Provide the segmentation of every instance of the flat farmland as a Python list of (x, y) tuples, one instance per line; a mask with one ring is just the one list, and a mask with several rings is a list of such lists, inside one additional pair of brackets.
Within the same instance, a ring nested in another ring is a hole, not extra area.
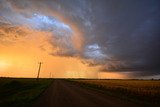
[(36, 78), (0, 78), (0, 107), (29, 107), (33, 105), (35, 101), (43, 92), (51, 83), (54, 80), (46, 79), (42, 79), (36, 80)]
[(36, 78), (0, 78), (0, 107), (159, 107), (160, 103), (160, 81), (158, 80), (121, 80), (115, 79), (117, 80), (97, 79), (39, 79), (37, 82)]
[(77, 82), (82, 85), (81, 86), (90, 88), (95, 90), (100, 91), (108, 95), (114, 96), (119, 98), (133, 102), (141, 105), (148, 106), (155, 106), (160, 104), (160, 81), (158, 80), (121, 80), (117, 79), (113, 80), (103, 79), (83, 79), (79, 80), (73, 80)]

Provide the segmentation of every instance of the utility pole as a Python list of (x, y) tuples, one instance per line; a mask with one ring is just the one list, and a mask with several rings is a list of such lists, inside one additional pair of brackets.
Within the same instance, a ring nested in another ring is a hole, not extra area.
[(50, 71), (50, 78), (52, 78), (52, 73)]
[(44, 64), (41, 62), (39, 62), (38, 74), (37, 75), (37, 81), (39, 78), (39, 76), (41, 68), (41, 64)]

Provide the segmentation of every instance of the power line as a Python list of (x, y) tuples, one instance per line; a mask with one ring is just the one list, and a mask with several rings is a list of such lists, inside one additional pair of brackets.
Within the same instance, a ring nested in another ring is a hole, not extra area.
[(40, 71), (41, 69), (41, 65), (44, 63), (40, 62), (39, 63), (38, 73), (37, 76), (37, 81), (39, 78)]

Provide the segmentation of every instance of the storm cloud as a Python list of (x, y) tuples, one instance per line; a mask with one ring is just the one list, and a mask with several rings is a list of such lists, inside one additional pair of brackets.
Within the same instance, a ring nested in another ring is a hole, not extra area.
[[(138, 75), (146, 76), (151, 75), (159, 75), (160, 73), (160, 31), (160, 1), (158, 0), (94, 0), (26, 0), (0, 0), (0, 26), (0, 31), (5, 30), (2, 23), (7, 23), (13, 26), (22, 26), (39, 31), (48, 32), (52, 35), (52, 39), (48, 41), (54, 47), (56, 47), (56, 51), (49, 53), (50, 55), (68, 57), (76, 57), (81, 59), (83, 64), (84, 63), (90, 66), (100, 66), (99, 71), (105, 71), (128, 72), (135, 73), (136, 77)], [(0, 42), (4, 37), (1, 31), (0, 33)], [(24, 34), (28, 32), (24, 32), (19, 31), (19, 29), (17, 33), (23, 33)]]

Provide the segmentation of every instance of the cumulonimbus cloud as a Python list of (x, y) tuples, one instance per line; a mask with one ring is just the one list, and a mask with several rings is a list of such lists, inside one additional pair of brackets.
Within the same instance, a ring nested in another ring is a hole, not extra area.
[[(107, 71), (130, 72), (135, 73), (139, 72), (140, 75), (149, 75), (160, 74), (160, 53), (159, 49), (160, 45), (160, 35), (159, 37), (160, 31), (159, 32), (160, 24), (160, 16), (159, 12), (160, 8), (160, 2), (155, 0), (152, 1), (148, 0), (143, 0), (136, 2), (134, 0), (128, 1), (124, 0), (120, 1), (108, 1), (104, 0), (100, 1), (96, 0), (92, 0), (84, 1), (80, 0), (76, 1), (72, 0), (66, 1), (67, 0), (55, 1), (47, 0), (43, 1), (29, 0), (2, 0), (0, 4), (1, 9), (0, 13), (1, 19), (0, 17), (1, 22), (8, 22), (15, 26), (19, 25), (26, 26), (39, 31), (43, 31), (48, 32), (52, 35), (52, 39), (49, 40), (50, 44), (52, 44), (54, 51), (48, 54), (54, 55), (70, 57), (76, 57), (81, 58), (82, 62), (90, 66), (101, 66), (100, 71)], [(56, 16), (62, 16), (62, 20)], [(6, 7), (3, 6), (4, 2)]]

